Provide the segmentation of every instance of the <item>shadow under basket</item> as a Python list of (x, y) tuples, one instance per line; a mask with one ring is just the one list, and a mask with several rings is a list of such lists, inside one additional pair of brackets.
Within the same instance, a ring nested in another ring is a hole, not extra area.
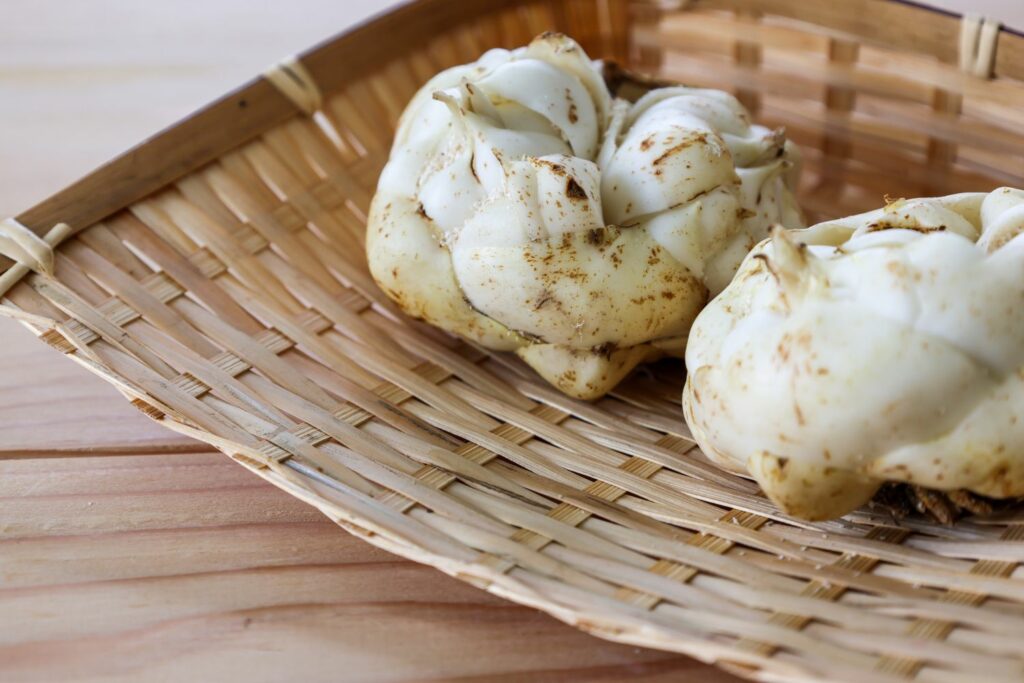
[(606, 638), (684, 653), (762, 680), (1020, 680), (1024, 671), (1024, 515), (962, 520), (950, 527), (867, 508), (838, 521), (811, 524), (781, 516), (750, 481), (717, 470), (698, 451), (679, 410), (683, 366), (665, 362), (637, 372), (609, 396), (591, 405), (565, 398), (509, 357), (489, 354), (403, 316), (376, 288), (367, 272), (363, 241), (365, 215), (400, 112), (417, 87), (442, 68), (474, 60), (490, 46), (520, 46), (547, 29), (566, 32), (590, 53), (660, 78), (732, 90), (766, 126), (784, 126), (807, 160), (801, 199), (811, 221), (876, 208), (886, 195), (911, 197), (1024, 185), (1024, 39), (991, 23), (888, 1), (706, 0), (666, 6), (622, 1), (454, 2), (423, 0), (402, 7), (283, 64), (0, 227), (1, 272), (2, 313), (21, 319), (45, 341), (112, 383), (153, 420), (208, 443), (368, 541)]

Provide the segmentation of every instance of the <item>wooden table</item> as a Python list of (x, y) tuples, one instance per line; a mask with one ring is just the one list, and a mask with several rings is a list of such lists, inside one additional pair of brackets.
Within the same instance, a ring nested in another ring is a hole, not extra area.
[[(1, 681), (183, 680), (490, 681), (728, 681), (734, 678), (684, 657), (612, 644), (589, 637), (538, 612), (500, 600), (434, 570), (397, 558), (351, 537), (307, 507), (201, 445), (164, 430), (134, 411), (113, 389), (37, 341), (13, 323), (0, 319), (0, 660)], [(130, 0), (6, 2), (0, 33), (0, 216), (13, 214), (63, 186), (101, 162), (249, 77), (278, 57), (300, 49), (389, 4), (380, 0), (290, 0), (276, 4), (237, 0), (183, 0), (163, 4)], [(989, 0), (987, 9), (1000, 9), (1024, 26), (1024, 7)], [(945, 6), (968, 5), (970, 0), (941, 0)]]
[[(13, 322), (0, 318), (0, 638), (0, 681), (276, 680), (333, 681), (727, 681), (733, 678), (685, 657), (613, 644), (592, 638), (537, 611), (506, 602), (424, 566), (397, 558), (348, 535), (313, 509), (275, 489), (206, 446), (166, 431), (136, 412), (114, 389), (42, 344)], [(388, 3), (373, 1), (290, 0), (277, 5), (236, 0), (186, 0), (161, 5), (130, 0), (50, 1), (43, 3), (6, 3), (0, 25), (0, 215), (12, 215), (286, 54), (302, 48)]]

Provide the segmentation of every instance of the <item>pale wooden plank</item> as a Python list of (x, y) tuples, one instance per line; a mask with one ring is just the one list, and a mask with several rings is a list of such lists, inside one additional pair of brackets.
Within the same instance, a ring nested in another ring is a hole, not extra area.
[[(66, 582), (112, 581), (156, 576), (156, 570), (167, 576), (195, 573), (230, 572), (257, 566), (267, 567), (352, 562), (381, 562), (393, 560), (392, 556), (348, 535), (326, 519), (303, 520), (268, 523), (252, 523), (219, 526), (132, 531), (103, 530), (103, 542), (98, 543), (95, 534), (75, 536), (38, 536), (0, 541), (0, 585), (13, 588), (59, 585)], [(111, 551), (118, 545), (131, 549), (130, 556)]]
[[(0, 461), (0, 681), (236, 680), (459, 681), (731, 681), (732, 677), (684, 657), (604, 642), (590, 637), (529, 608), (513, 605), (426, 567), (397, 558), (351, 536), (218, 453)], [(61, 508), (77, 500), (74, 512)], [(68, 522), (79, 515), (86, 523)]]
[(0, 132), (0, 157), (8, 162), (0, 170), (0, 215), (13, 215), (46, 198), (109, 159), (255, 76), (276, 60), (302, 50), (393, 4), (398, 0), (347, 0), (343, 2), (308, 0), (260, 4), (258, 12), (245, 0), (182, 0), (172, 3), (141, 3), (130, 0), (93, 0), (88, 3), (60, 0), (43, 3), (4, 3), (0, 34), (0, 101), (4, 102)]
[(228, 458), (212, 451), (182, 454), (178, 457), (147, 462), (148, 456), (128, 456), (90, 460), (88, 468), (70, 458), (57, 458), (45, 461), (34, 459), (13, 460), (3, 464), (3, 477), (0, 481), (0, 497), (103, 495), (131, 492), (136, 493), (226, 489), (249, 486), (258, 483), (245, 468), (240, 468)]
[(626, 681), (647, 682), (736, 680), (723, 673), (668, 654), (611, 645), (594, 651), (586, 635), (519, 606), (447, 606), (409, 601), (396, 604), (319, 605), (247, 610), (222, 614), (199, 621), (182, 619), (106, 638), (97, 636), (61, 643), (58, 657), (51, 642), (14, 650), (0, 647), (0, 655), (9, 673), (20, 681), (171, 681), (200, 680), (389, 682), (414, 681)]
[(0, 499), (3, 509), (0, 543), (37, 537), (68, 537), (100, 533), (198, 529), (239, 525), (322, 522), (320, 512), (291, 496), (284, 495), (218, 453), (153, 456), (82, 458), (81, 462), (43, 459), (0, 461)]
[(131, 529), (156, 529), (206, 527), (237, 524), (270, 523), (296, 518), (311, 521), (318, 519), (319, 513), (308, 505), (291, 497), (280, 497), (272, 490), (255, 484), (229, 489), (177, 491), (162, 493), (154, 491), (135, 492), (130, 488), (116, 497), (100, 495), (41, 496), (46, 505), (39, 505), (31, 498), (20, 496), (5, 501), (3, 535), (7, 539), (24, 538), (42, 534), (61, 536), (98, 533), (111, 524), (122, 524)]

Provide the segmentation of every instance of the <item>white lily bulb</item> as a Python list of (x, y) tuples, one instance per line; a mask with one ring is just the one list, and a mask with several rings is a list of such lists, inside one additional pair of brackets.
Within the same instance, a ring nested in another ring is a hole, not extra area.
[(746, 110), (730, 95), (719, 91), (677, 87), (654, 90), (634, 104), (613, 98), (598, 68), (575, 42), (559, 34), (544, 34), (523, 49), (489, 51), (476, 63), (443, 71), (415, 95), (402, 117), (388, 164), (383, 170), (369, 214), (367, 244), (370, 271), (383, 290), (409, 314), (489, 348), (515, 352), (544, 377), (569, 395), (587, 399), (603, 395), (638, 364), (667, 354), (681, 356), (692, 320), (710, 297), (727, 283), (747, 251), (766, 236), (770, 224), (803, 225), (792, 191), (800, 160), (781, 132), (750, 124)]
[(1004, 187), (989, 193), (968, 193), (933, 199), (899, 200), (879, 210), (790, 232), (777, 231), (747, 257), (732, 283), (696, 318), (686, 350), (687, 380), (683, 395), (684, 416), (704, 453), (725, 468), (751, 474), (782, 511), (811, 520), (837, 517), (868, 501), (884, 481), (908, 482), (939, 491), (963, 489), (996, 498), (1024, 495), (1024, 318), (1019, 309), (1024, 293), (1024, 191)]

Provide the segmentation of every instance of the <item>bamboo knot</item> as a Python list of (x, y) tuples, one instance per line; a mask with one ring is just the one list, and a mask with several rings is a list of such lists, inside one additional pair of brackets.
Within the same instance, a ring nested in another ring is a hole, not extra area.
[(0, 275), (0, 296), (4, 295), (10, 288), (30, 271), (52, 276), (54, 267), (54, 247), (69, 236), (72, 232), (71, 227), (64, 223), (57, 223), (43, 238), (13, 218), (0, 221), (0, 255), (10, 258), (15, 264)]
[(1001, 26), (999, 21), (973, 14), (965, 14), (962, 18), (960, 26), (959, 45), (959, 68), (966, 73), (981, 78), (987, 79), (992, 77), (999, 34)]
[(272, 84), (288, 99), (307, 115), (312, 115), (322, 108), (322, 95), (312, 76), (306, 67), (292, 55), (264, 71), (264, 77)]

